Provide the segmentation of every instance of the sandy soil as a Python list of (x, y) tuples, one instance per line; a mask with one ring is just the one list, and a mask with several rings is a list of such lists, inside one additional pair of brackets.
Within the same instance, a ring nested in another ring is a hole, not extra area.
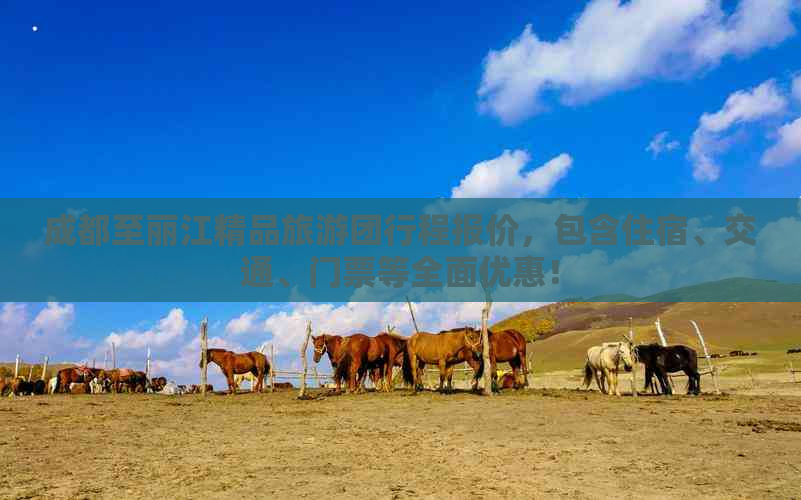
[(498, 497), (511, 498), (686, 497), (692, 495), (723, 498), (801, 498), (801, 396), (729, 396), (616, 398), (588, 392), (537, 389), (489, 398), (463, 393), (444, 395), (427, 392), (412, 396), (406, 391), (325, 397), (311, 401), (296, 401), (294, 392), (224, 396), (163, 396), (151, 395), (45, 396), (0, 400), (0, 498), (122, 498), (273, 497), (459, 498)]

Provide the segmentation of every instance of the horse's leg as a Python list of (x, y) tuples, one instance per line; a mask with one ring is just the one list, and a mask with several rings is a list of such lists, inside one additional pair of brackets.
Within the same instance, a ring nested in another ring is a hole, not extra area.
[(445, 383), (447, 372), (447, 368), (446, 364), (444, 360), (440, 360), (438, 364), (439, 372), (439, 379), (440, 381), (438, 390), (440, 392), (444, 392)]
[(618, 383), (618, 374), (617, 370), (611, 371), (612, 383), (614, 386), (614, 392), (617, 397), (621, 396)]
[(397, 350), (394, 346), (394, 342), (391, 342), (391, 345), (388, 350), (388, 357), (384, 366), (384, 375), (383, 377), (385, 385), (385, 392), (392, 392), (394, 388), (393, 385), (393, 372), (395, 361), (397, 354)]
[(236, 393), (236, 383), (235, 383), (233, 374), (233, 370), (226, 372), (226, 377), (228, 385), (229, 391), (229, 395), (232, 395)]
[(609, 378), (609, 372), (606, 368), (602, 368), (601, 371), (602, 392), (605, 394), (609, 394), (609, 388), (611, 388), (607, 385), (611, 382)]
[(415, 394), (418, 390), (418, 374), (419, 370), (418, 367), (418, 363), (416, 355), (413, 350), (409, 349), (408, 354), (408, 359), (404, 359), (404, 362), (409, 362), (410, 366), (409, 367), (412, 377), (412, 390)]

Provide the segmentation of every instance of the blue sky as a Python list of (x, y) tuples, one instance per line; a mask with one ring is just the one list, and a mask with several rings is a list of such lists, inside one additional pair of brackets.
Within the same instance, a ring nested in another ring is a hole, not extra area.
[[(801, 192), (801, 70), (798, 0), (678, 0), (674, 2), (541, 0), (526, 2), (405, 2), (403, 6), (378, 3), (233, 4), (141, 2), (125, 9), (108, 2), (86, 2), (79, 9), (56, 1), (8, 2), (0, 16), (2, 70), (0, 126), (0, 197), (445, 197), (452, 196), (655, 197), (798, 197)], [(263, 325), (277, 310), (295, 312), (298, 305), (209, 304), (75, 304), (71, 312), (29, 303), (22, 330), (64, 338), (63, 356), (84, 356), (112, 332), (146, 332), (177, 308), (187, 321), (186, 333), (164, 344), (175, 358), (203, 313), (224, 330), (230, 320), (259, 309), (257, 334), (228, 338), (250, 348), (278, 333)], [(49, 330), (33, 325), (41, 312), (70, 320)], [(664, 131), (659, 155), (645, 148)], [(461, 318), (456, 311), (438, 311), (430, 317)], [(19, 320), (19, 309), (7, 307), (6, 321)], [(353, 327), (381, 324), (373, 315)]]

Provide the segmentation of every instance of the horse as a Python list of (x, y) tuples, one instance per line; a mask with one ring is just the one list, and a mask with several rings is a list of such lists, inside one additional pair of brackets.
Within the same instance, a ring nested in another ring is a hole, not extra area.
[(396, 334), (383, 332), (371, 338), (372, 360), (368, 359), (371, 370), (371, 379), (378, 390), (383, 390), (390, 393), (393, 389), (393, 368), (396, 366), (402, 366), (403, 358), (403, 352), (406, 348), (407, 338)]
[[(236, 353), (222, 349), (207, 349), (207, 359), (209, 363), (214, 363), (218, 365), (227, 379), (229, 395), (236, 393), (236, 386), (233, 379), (234, 374), (251, 373), (257, 377), (256, 391), (261, 392), (263, 388), (263, 381), (266, 373), (270, 373), (271, 367), (264, 354), (258, 352)], [(202, 358), (200, 364), (202, 367)]]
[[(527, 343), (525, 337), (518, 330), (510, 329), (498, 331), (488, 331), (488, 337), (490, 341), (490, 361), (493, 384), (497, 385), (497, 362), (508, 362), (511, 366), (514, 379), (513, 389), (519, 389), (528, 386)], [(474, 389), (483, 374), (483, 356), (478, 358), (480, 365), (474, 376)], [(521, 370), (523, 380), (520, 382)]]
[(27, 395), (32, 395), (34, 391), (34, 383), (28, 381), (22, 377), (18, 377), (11, 381), (11, 393), (16, 396)]
[(634, 348), (636, 358), (645, 365), (645, 388), (652, 384), (652, 377), (656, 376), (663, 393), (669, 395), (673, 393), (667, 374), (682, 371), (688, 376), (688, 385), (687, 394), (700, 395), (700, 375), (697, 364), (697, 354), (695, 350), (685, 345), (662, 346), (654, 343), (654, 344), (639, 345)]
[[(343, 341), (343, 337), (338, 335), (330, 335), (324, 334), (316, 337), (311, 336), (314, 348), (314, 362), (318, 364), (323, 354), (327, 354), (328, 358), (333, 370), (336, 371), (337, 362), (340, 347)], [(341, 379), (335, 379), (337, 392), (341, 391)]]
[[(411, 336), (407, 343), (403, 359), (403, 369), (404, 381), (413, 386), (413, 391), (417, 392), (421, 377), (420, 362), (437, 365), (440, 373), (440, 391), (445, 391), (445, 380), (452, 375), (452, 366), (473, 359), (481, 353), (482, 346), (480, 332), (470, 327), (466, 327), (441, 332), (437, 334), (425, 332), (418, 332)], [(452, 386), (449, 382), (448, 392), (452, 391)]]
[(51, 378), (50, 378), (47, 384), (47, 391), (49, 394), (53, 394), (56, 392), (58, 385), (58, 378), (59, 377), (55, 376)]
[(87, 393), (89, 393), (89, 384), (93, 378), (97, 376), (98, 371), (84, 366), (77, 366), (59, 370), (57, 374), (57, 383), (55, 392), (70, 392), (71, 383), (80, 383), (84, 384)]
[[(616, 343), (607, 343), (601, 346), (594, 346), (588, 349), (584, 372), (584, 387), (589, 389), (593, 376), (601, 392), (621, 396), (618, 384), (618, 372), (622, 361), (626, 371), (631, 371), (634, 364), (632, 356), (630, 342), (618, 342)], [(609, 382), (608, 391), (605, 382)]]
[(124, 386), (131, 392), (134, 392), (142, 382), (142, 378), (144, 378), (144, 374), (141, 375), (133, 370), (124, 368), (107, 370), (100, 369), (96, 375), (100, 383), (104, 385), (107, 381), (110, 384), (112, 393), (119, 393)]
[(151, 379), (150, 383), (151, 389), (155, 392), (162, 390), (167, 383), (167, 379), (164, 377), (156, 377)]
[(374, 338), (360, 333), (345, 337), (339, 346), (334, 373), (334, 378), (338, 383), (339, 391), (339, 380), (348, 379), (347, 389), (349, 393), (362, 389), (362, 381), (365, 375), (373, 368), (378, 368), (383, 353), (381, 345)]
[[(341, 383), (348, 378), (348, 369), (344, 369), (337, 372), (340, 359), (345, 355), (341, 345), (346, 343), (348, 339), (355, 335), (370, 338), (363, 334), (359, 333), (347, 337), (343, 337), (338, 335), (330, 335), (324, 334), (316, 337), (311, 336), (314, 348), (314, 362), (318, 364), (323, 354), (327, 354), (334, 373), (334, 379), (336, 383), (336, 392), (341, 392)], [(374, 383), (378, 383), (378, 377), (379, 371), (378, 366), (373, 366), (368, 370), (366, 361), (359, 359), (360, 366), (364, 362), (364, 369), (358, 374), (358, 385), (361, 387), (364, 375), (369, 371)], [(368, 348), (374, 359), (380, 356), (381, 348), (373, 340), (372, 349)], [(361, 343), (365, 341), (362, 339), (357, 342)], [(347, 361), (351, 361), (349, 356)]]
[(47, 385), (45, 381), (41, 379), (40, 379), (33, 382), (33, 394), (36, 395), (44, 395), (47, 389), (46, 385)]
[(243, 381), (247, 380), (250, 384), (251, 391), (255, 390), (256, 380), (256, 376), (249, 372), (244, 374), (234, 374), (234, 382), (238, 391)]

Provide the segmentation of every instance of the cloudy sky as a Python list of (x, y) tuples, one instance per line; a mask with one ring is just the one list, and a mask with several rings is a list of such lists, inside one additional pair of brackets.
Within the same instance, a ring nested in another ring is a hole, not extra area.
[[(801, 41), (798, 35), (800, 0), (601, 0), (583, 1), (549, 0), (524, 2), (407, 2), (400, 6), (317, 2), (300, 6), (244, 6), (197, 2), (191, 8), (148, 1), (128, 9), (105, 2), (77, 10), (55, 1), (13, 3), (5, 8), (0, 23), (4, 34), (0, 158), (5, 182), (0, 183), (0, 197), (327, 197), (798, 197), (801, 192)], [(185, 381), (195, 377), (197, 323), (208, 314), (214, 342), (240, 350), (273, 340), (290, 365), (306, 318), (327, 331), (373, 330), (388, 322), (408, 329), (405, 310), (392, 304), (76, 304), (5, 304), (0, 311), (0, 358), (44, 355), (73, 360), (102, 358), (108, 341), (119, 341), (121, 361), (141, 364), (147, 344), (156, 354), (158, 370)], [(421, 303), (420, 320), (429, 330), (478, 319), (478, 307)], [(526, 305), (498, 305), (497, 318)]]

